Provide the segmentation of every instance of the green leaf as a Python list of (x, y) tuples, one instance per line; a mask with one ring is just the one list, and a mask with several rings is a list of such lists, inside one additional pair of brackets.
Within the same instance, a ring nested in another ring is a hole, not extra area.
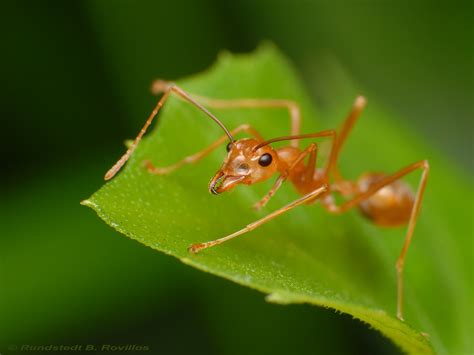
[[(251, 207), (270, 187), (273, 181), (251, 186), (239, 186), (233, 192), (216, 196), (209, 194), (206, 186), (226, 155), (224, 146), (197, 164), (185, 166), (169, 176), (152, 176), (142, 166), (143, 159), (151, 159), (157, 166), (166, 166), (206, 146), (222, 135), (221, 129), (193, 106), (172, 97), (161, 111), (160, 124), (140, 145), (122, 172), (82, 204), (92, 207), (104, 221), (120, 232), (150, 247), (176, 257), (186, 264), (266, 293), (268, 301), (279, 303), (310, 303), (350, 314), (378, 330), (407, 352), (417, 354), (466, 352), (470, 345), (470, 328), (472, 289), (467, 281), (473, 275), (468, 263), (471, 255), (466, 192), (472, 192), (466, 179), (461, 176), (434, 151), (420, 142), (415, 134), (398, 125), (397, 121), (371, 101), (342, 154), (341, 167), (345, 175), (355, 178), (365, 170), (393, 172), (412, 162), (426, 158), (430, 159), (432, 170), (423, 207), (406, 263), (405, 323), (395, 318), (396, 293), (395, 264), (403, 242), (405, 228), (383, 229), (373, 225), (354, 210), (342, 216), (328, 215), (318, 204), (298, 207), (254, 231), (196, 255), (188, 254), (187, 247), (191, 244), (215, 239), (229, 234), (298, 197), (291, 186), (284, 186), (262, 212), (255, 212)], [(218, 98), (282, 98), (295, 100), (301, 105), (303, 120), (302, 132), (311, 132), (338, 126), (343, 117), (322, 123), (291, 64), (272, 46), (266, 45), (250, 55), (221, 54), (215, 66), (205, 73), (179, 82), (184, 89), (194, 94)], [(250, 123), (266, 138), (289, 134), (289, 120), (284, 110), (268, 109), (212, 110), (230, 129), (242, 123)], [(417, 184), (418, 176), (407, 179)]]

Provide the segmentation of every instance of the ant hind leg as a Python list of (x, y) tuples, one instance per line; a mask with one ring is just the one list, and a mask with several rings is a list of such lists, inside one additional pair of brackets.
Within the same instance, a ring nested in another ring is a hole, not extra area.
[(332, 168), (332, 172), (336, 181), (341, 182), (343, 179), (338, 169), (337, 163), (341, 149), (347, 138), (349, 134), (352, 130), (366, 104), (366, 100), (364, 96), (358, 96), (354, 102), (351, 110), (346, 118), (343, 123), (341, 128), (338, 133), (338, 138), (334, 148), (334, 153), (331, 164)]
[(403, 279), (404, 265), (407, 252), (410, 245), (421, 206), (429, 172), (429, 165), (427, 160), (423, 160), (412, 164), (400, 170), (394, 174), (385, 177), (373, 185), (366, 191), (357, 193), (353, 198), (345, 202), (338, 207), (332, 199), (323, 200), (323, 205), (330, 213), (341, 214), (358, 205), (365, 200), (367, 200), (383, 187), (388, 185), (417, 169), (422, 169), (422, 173), (417, 191), (411, 209), (408, 221), (408, 225), (403, 246), (396, 263), (397, 275), (397, 317), (403, 321), (403, 288), (404, 284)]

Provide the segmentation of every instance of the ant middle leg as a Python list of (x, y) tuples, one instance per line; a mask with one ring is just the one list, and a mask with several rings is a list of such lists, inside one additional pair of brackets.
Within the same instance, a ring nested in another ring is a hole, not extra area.
[[(144, 165), (150, 173), (157, 175), (163, 175), (168, 174), (172, 172), (186, 164), (191, 164), (199, 161), (204, 158), (221, 145), (228, 139), (227, 135), (223, 135), (209, 146), (191, 155), (187, 156), (181, 160), (169, 166), (163, 167), (157, 167), (149, 160), (144, 160)], [(241, 132), (245, 132), (261, 141), (263, 139), (260, 135), (254, 128), (247, 124), (243, 124), (232, 130), (229, 132), (233, 135), (236, 135)]]
[[(397, 275), (397, 317), (403, 321), (403, 274), (406, 255), (411, 242), (417, 220), (420, 210), (429, 172), (429, 165), (427, 160), (423, 160), (412, 164), (391, 175), (386, 176), (373, 184), (365, 191), (360, 191), (352, 198), (338, 207), (332, 199), (326, 199), (322, 201), (322, 204), (330, 213), (339, 214), (343, 213), (354, 207), (359, 206), (360, 203), (368, 200), (376, 194), (381, 189), (386, 186), (390, 185), (407, 175), (418, 169), (422, 169), (422, 173), (417, 191), (409, 210), (400, 212), (409, 212), (408, 225), (403, 246), (396, 263)], [(390, 207), (394, 208), (393, 204), (395, 199), (391, 199), (387, 206), (378, 206), (379, 209)], [(406, 207), (404, 204), (403, 210)]]
[(317, 146), (315, 143), (311, 143), (306, 149), (302, 151), (299, 155), (292, 163), (285, 172), (284, 172), (278, 177), (270, 191), (259, 201), (254, 205), (254, 209), (259, 210), (267, 204), (270, 199), (282, 185), (290, 175), (297, 165), (309, 154), (309, 158), (308, 165), (305, 169), (305, 175), (308, 171), (311, 179), (313, 177), (315, 169), (315, 165), (317, 152)]

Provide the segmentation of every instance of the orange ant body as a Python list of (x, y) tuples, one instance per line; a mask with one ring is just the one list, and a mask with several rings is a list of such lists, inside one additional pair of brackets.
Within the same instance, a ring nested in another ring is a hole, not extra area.
[[(405, 240), (399, 257), (396, 264), (397, 274), (397, 317), (403, 321), (403, 273), (405, 257), (412, 238), (429, 172), (429, 166), (426, 160), (416, 162), (390, 175), (379, 173), (365, 173), (356, 182), (344, 180), (337, 169), (337, 161), (343, 145), (366, 103), (365, 97), (360, 96), (356, 99), (352, 109), (338, 133), (334, 130), (327, 130), (315, 133), (299, 135), (300, 113), (297, 103), (287, 100), (259, 100), (255, 99), (221, 100), (198, 97), (207, 107), (222, 108), (286, 108), (289, 112), (291, 120), (291, 135), (268, 140), (264, 140), (257, 131), (246, 123), (230, 131), (210, 112), (201, 104), (175, 84), (156, 79), (151, 90), (156, 94), (163, 94), (140, 132), (125, 154), (105, 175), (105, 179), (109, 180), (116, 174), (129, 158), (154, 118), (171, 93), (175, 93), (180, 98), (191, 103), (205, 113), (223, 129), (225, 134), (208, 147), (168, 167), (156, 167), (149, 161), (145, 161), (145, 165), (149, 172), (158, 175), (168, 174), (184, 165), (199, 161), (228, 140), (227, 150), (228, 154), (220, 168), (209, 183), (209, 191), (216, 195), (229, 190), (240, 184), (248, 185), (267, 180), (275, 174), (279, 175), (272, 188), (254, 207), (258, 209), (263, 207), (286, 180), (290, 181), (302, 196), (298, 199), (233, 233), (222, 238), (207, 242), (191, 245), (188, 250), (193, 253), (217, 245), (254, 229), (293, 208), (306, 203), (312, 203), (318, 200), (327, 211), (334, 214), (341, 214), (354, 207), (358, 207), (362, 213), (376, 224), (384, 226), (395, 226), (408, 224)], [(318, 145), (313, 142), (303, 150), (299, 148), (299, 141), (303, 139), (329, 137), (331, 141), (331, 148), (328, 160), (324, 168), (316, 168)], [(416, 195), (400, 178), (418, 169), (423, 171)], [(278, 141), (290, 141), (290, 146), (279, 148), (272, 148), (270, 144)], [(340, 205), (336, 204), (333, 193), (338, 193), (347, 199)], [(232, 136), (244, 131), (252, 137), (235, 140)]]

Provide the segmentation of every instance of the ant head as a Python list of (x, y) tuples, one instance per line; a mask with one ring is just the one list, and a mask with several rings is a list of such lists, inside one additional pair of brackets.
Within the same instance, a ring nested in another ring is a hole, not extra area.
[(228, 143), (227, 148), (228, 154), (221, 167), (212, 179), (209, 185), (209, 191), (214, 194), (218, 194), (222, 192), (230, 190), (238, 184), (244, 184), (248, 185), (265, 180), (272, 176), (278, 169), (278, 157), (276, 152), (268, 145), (262, 145), (257, 139), (242, 139)]

